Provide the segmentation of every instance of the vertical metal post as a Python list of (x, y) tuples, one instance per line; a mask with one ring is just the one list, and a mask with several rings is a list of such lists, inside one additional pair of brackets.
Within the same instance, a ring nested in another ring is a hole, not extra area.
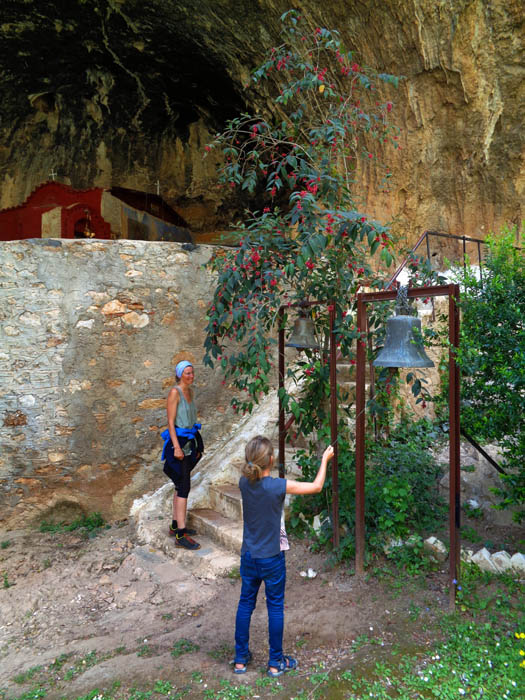
[(431, 265), (431, 260), (430, 245), (430, 241), (428, 233), (428, 231), (426, 231), (425, 234), (426, 242), (427, 254), (427, 258), (429, 265), (430, 267)]
[[(365, 522), (365, 434), (365, 344), (360, 338), (357, 342), (356, 367), (356, 436), (355, 459), (356, 483), (355, 506), (355, 544), (356, 548), (355, 557), (355, 572), (357, 576), (364, 576)], [(359, 332), (364, 333), (366, 326), (366, 309), (362, 293), (357, 295), (357, 324)]]
[(335, 318), (336, 310), (335, 301), (329, 306), (330, 336), (330, 410), (331, 443), (334, 449), (334, 455), (332, 461), (332, 515), (333, 537), (333, 545), (335, 549), (339, 547), (339, 496), (338, 473), (338, 427), (337, 404), (337, 383), (336, 368), (337, 357), (335, 335)]
[(456, 589), (460, 573), (460, 400), (459, 369), (456, 359), (456, 350), (459, 344), (459, 310), (457, 304), (459, 297), (459, 285), (449, 285), (449, 395), (449, 462), (450, 466), (449, 485), (449, 531), (450, 541), (449, 564), (449, 606), (452, 611), (455, 607)]
[(481, 252), (480, 241), (477, 242), (478, 256), (478, 262), (480, 277), (480, 281), (482, 288), (483, 286), (483, 280), (482, 265)]
[(278, 421), (279, 435), (278, 446), (279, 476), (284, 479), (285, 473), (285, 431), (284, 427), (285, 421), (285, 414), (282, 402), (281, 394), (284, 389), (284, 331), (284, 311), (282, 307), (279, 310), (278, 348)]

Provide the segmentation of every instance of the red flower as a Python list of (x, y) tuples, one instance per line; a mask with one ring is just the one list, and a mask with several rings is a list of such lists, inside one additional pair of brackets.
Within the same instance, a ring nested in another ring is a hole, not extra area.
[(387, 102), (386, 105), (386, 110), (387, 112), (391, 112), (392, 110), (392, 104), (391, 102)]
[(311, 259), (310, 259), (305, 262), (305, 266), (310, 270), (313, 270), (315, 266)]

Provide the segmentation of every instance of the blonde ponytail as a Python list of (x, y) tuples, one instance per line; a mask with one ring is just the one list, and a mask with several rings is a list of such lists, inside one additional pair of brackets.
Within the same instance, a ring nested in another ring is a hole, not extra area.
[(247, 443), (245, 450), (245, 463), (242, 469), (242, 474), (251, 482), (259, 481), (262, 477), (262, 473), (271, 465), (273, 454), (273, 446), (269, 439), (263, 436), (256, 436)]

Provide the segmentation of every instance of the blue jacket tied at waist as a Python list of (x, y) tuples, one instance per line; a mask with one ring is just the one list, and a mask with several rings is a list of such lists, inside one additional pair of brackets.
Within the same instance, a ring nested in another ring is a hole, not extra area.
[[(199, 430), (200, 430), (202, 426), (200, 423), (196, 423), (190, 428), (182, 428), (175, 426), (175, 430), (177, 437), (187, 438), (184, 443), (191, 439), (195, 439)], [(163, 451), (160, 459), (165, 460), (166, 456), (166, 449), (169, 442), (171, 442), (170, 434), (168, 429), (167, 429), (161, 433), (161, 437), (164, 441)]]

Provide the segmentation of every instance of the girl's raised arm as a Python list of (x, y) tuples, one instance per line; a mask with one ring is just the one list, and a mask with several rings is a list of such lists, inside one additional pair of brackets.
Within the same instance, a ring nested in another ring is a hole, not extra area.
[(315, 478), (312, 482), (301, 482), (293, 480), (286, 480), (286, 493), (298, 495), (303, 495), (319, 493), (322, 489), (325, 481), (327, 464), (333, 458), (334, 452), (333, 448), (330, 444), (324, 451), (318, 472)]

